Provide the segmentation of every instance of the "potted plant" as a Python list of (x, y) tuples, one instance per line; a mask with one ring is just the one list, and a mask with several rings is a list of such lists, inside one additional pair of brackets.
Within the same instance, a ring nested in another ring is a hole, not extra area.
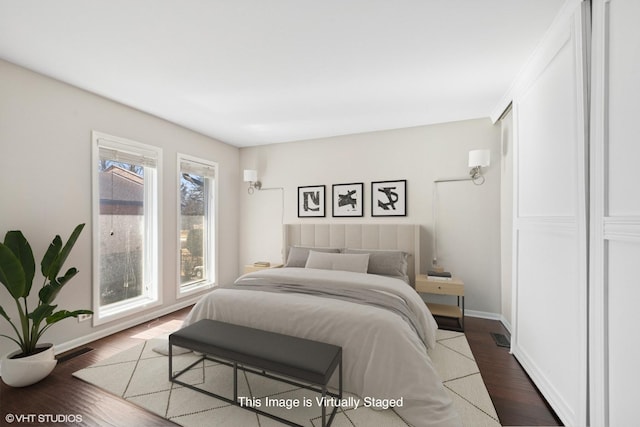
[(0, 281), (15, 301), (19, 318), (14, 322), (0, 305), (0, 315), (7, 320), (15, 332), (15, 337), (0, 335), (15, 342), (20, 349), (3, 357), (1, 366), (2, 372), (2, 380), (8, 385), (18, 387), (29, 385), (39, 381), (48, 375), (56, 365), (52, 344), (38, 345), (40, 338), (52, 325), (66, 318), (73, 317), (83, 314), (92, 314), (91, 310), (78, 310), (74, 311), (60, 310), (53, 303), (63, 286), (69, 282), (79, 271), (75, 268), (69, 268), (63, 276), (58, 275), (85, 225), (80, 223), (73, 231), (65, 245), (57, 234), (43, 256), (40, 266), (44, 281), (38, 293), (38, 304), (34, 307), (29, 307), (28, 300), (31, 290), (36, 268), (32, 249), (21, 231), (10, 231), (6, 233), (4, 243), (0, 243)]

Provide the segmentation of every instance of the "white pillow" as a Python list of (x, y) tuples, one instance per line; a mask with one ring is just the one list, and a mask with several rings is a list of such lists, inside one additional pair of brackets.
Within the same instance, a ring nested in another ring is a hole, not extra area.
[(318, 252), (311, 250), (306, 263), (305, 268), (346, 271), (362, 273), (367, 273), (369, 258), (369, 254), (352, 254), (328, 253)]

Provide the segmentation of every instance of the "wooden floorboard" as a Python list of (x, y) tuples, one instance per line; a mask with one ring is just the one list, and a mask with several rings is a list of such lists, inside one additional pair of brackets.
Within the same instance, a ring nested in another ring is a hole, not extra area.
[(475, 358), (486, 386), (502, 425), (511, 426), (561, 426), (562, 424), (554, 412), (547, 403), (521, 366), (507, 348), (497, 346), (490, 333), (495, 332), (509, 336), (508, 332), (499, 321), (475, 318), (465, 316), (465, 334)]
[[(123, 331), (88, 344), (92, 350), (66, 361), (58, 363), (52, 374), (39, 383), (23, 388), (11, 388), (0, 382), (0, 426), (18, 425), (23, 426), (112, 426), (116, 427), (127, 426), (155, 427), (177, 425), (72, 376), (73, 372), (89, 366), (145, 341), (141, 336), (155, 328), (162, 328), (163, 324), (177, 320), (181, 321), (190, 311), (189, 307), (163, 317)], [(38, 423), (38, 416), (68, 417), (77, 415), (82, 417), (82, 423)], [(35, 422), (19, 422), (7, 423), (5, 417), (9, 414), (17, 417), (21, 415), (33, 418)], [(58, 356), (65, 356), (67, 353)]]
[[(92, 350), (58, 364), (52, 374), (41, 382), (26, 388), (11, 388), (0, 382), (0, 425), (40, 426), (44, 425), (107, 426), (169, 426), (174, 424), (72, 376), (73, 372), (84, 368), (144, 341), (143, 334), (170, 322), (184, 319), (191, 308), (186, 308), (179, 311), (88, 344)], [(501, 422), (504, 425), (553, 426), (561, 424), (514, 357), (506, 349), (497, 346), (488, 332), (508, 333), (500, 322), (467, 317), (465, 321), (465, 333)], [(57, 417), (82, 416), (83, 423), (40, 423), (37, 418), (42, 415)], [(15, 422), (10, 424), (5, 421), (8, 415), (32, 417), (34, 422)]]

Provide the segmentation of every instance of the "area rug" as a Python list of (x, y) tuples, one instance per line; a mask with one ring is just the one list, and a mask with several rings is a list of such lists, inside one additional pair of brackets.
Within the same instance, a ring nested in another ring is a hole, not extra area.
[[(193, 427), (206, 425), (217, 426), (253, 426), (258, 427), (277, 426), (282, 425), (273, 419), (259, 415), (168, 381), (167, 358), (151, 350), (163, 339), (150, 339), (143, 343), (72, 374), (76, 377), (120, 397), (179, 425)], [(500, 426), (498, 418), (464, 334), (439, 330), (437, 345), (429, 354), (465, 426), (490, 427)], [(315, 399), (316, 394), (308, 390), (252, 374), (238, 371), (238, 395), (262, 399), (271, 398), (283, 403), (301, 402), (305, 398)], [(231, 368), (211, 361), (206, 361), (195, 366), (180, 378), (184, 381), (218, 394), (228, 395), (233, 386)], [(361, 406), (340, 408), (331, 426), (407, 426), (406, 422), (392, 409), (380, 411)], [(288, 407), (277, 408), (272, 405), (267, 411), (305, 426), (321, 426), (321, 419), (318, 407)], [(174, 356), (174, 370), (181, 370), (199, 357), (191, 353)]]

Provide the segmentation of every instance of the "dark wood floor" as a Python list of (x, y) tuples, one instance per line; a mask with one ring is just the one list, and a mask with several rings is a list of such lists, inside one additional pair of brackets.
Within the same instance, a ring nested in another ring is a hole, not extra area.
[[(92, 350), (69, 359), (60, 361), (52, 374), (40, 383), (24, 388), (12, 388), (0, 383), (0, 426), (18, 425), (23, 426), (62, 425), (109, 426), (156, 426), (175, 425), (167, 421), (97, 388), (72, 377), (72, 373), (144, 341), (144, 333), (169, 322), (184, 319), (190, 307), (177, 312), (102, 339), (88, 345)], [(548, 426), (561, 424), (517, 362), (505, 348), (497, 347), (489, 332), (507, 333), (500, 322), (474, 318), (465, 318), (466, 335), (501, 422), (504, 425)], [(58, 417), (82, 416), (82, 423), (38, 423), (38, 416), (43, 414)], [(35, 422), (6, 422), (12, 415), (31, 417)]]
[(515, 358), (509, 353), (509, 349), (497, 346), (490, 332), (500, 333), (508, 336), (508, 333), (500, 321), (465, 317), (465, 334), (475, 358), (486, 386), (502, 425), (509, 426), (561, 426), (562, 424)]
[[(144, 341), (144, 333), (172, 321), (184, 319), (190, 310), (189, 307), (163, 317), (126, 330), (86, 345), (93, 350), (76, 357), (58, 363), (52, 374), (41, 382), (25, 388), (11, 388), (0, 382), (0, 426), (65, 426), (112, 426), (117, 427), (132, 426), (151, 427), (177, 425), (73, 377), (72, 373), (134, 346)], [(42, 423), (16, 422), (9, 424), (5, 422), (7, 414), (17, 415), (26, 414), (80, 415), (83, 423)], [(63, 358), (73, 351), (58, 356)]]

